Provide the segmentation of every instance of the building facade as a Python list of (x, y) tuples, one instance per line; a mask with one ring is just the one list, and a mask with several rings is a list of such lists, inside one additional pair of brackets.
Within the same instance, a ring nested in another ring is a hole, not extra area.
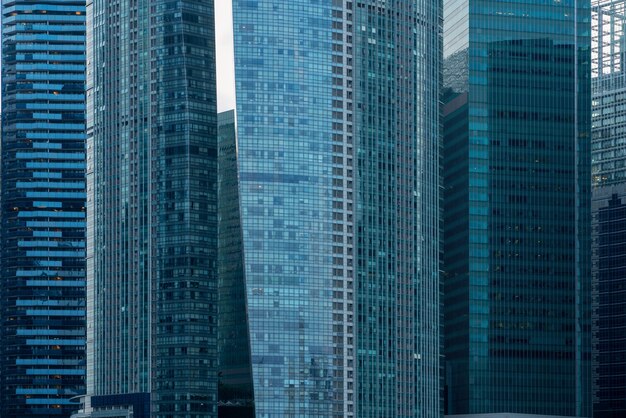
[(441, 414), (440, 377), (439, 198), (439, 84), (441, 44), (441, 8), (438, 2), (325, 0), (280, 2), (234, 0), (233, 5), (234, 25), (240, 215), (243, 256), (243, 287), (247, 312), (252, 388), (257, 417), (433, 417)]
[(626, 15), (626, 1), (596, 1), (592, 10), (592, 44), (594, 61), (592, 67), (592, 181), (593, 189), (592, 212), (592, 268), (594, 283), (594, 331), (595, 367), (594, 418), (615, 418), (626, 414), (626, 360), (624, 347), (626, 316), (624, 309), (626, 302), (626, 213), (626, 66), (624, 61), (626, 49), (625, 25)]
[(97, 413), (108, 408), (132, 409), (135, 416), (166, 417), (216, 417), (217, 410), (217, 127), (213, 1), (167, 1), (96, 0), (87, 2), (88, 23), (87, 132), (88, 239), (87, 243), (88, 299), (88, 376), (84, 413)]
[(69, 399), (85, 392), (85, 143), (85, 1), (31, 1), (9, 0), (2, 2), (2, 107), (1, 179), (0, 314), (0, 417), (67, 417), (76, 406)]
[(444, 84), (446, 91), (444, 107), (444, 301), (445, 308), (446, 414), (517, 413), (589, 417), (591, 413), (591, 281), (590, 258), (590, 3), (583, 1), (560, 2), (522, 1), (445, 0), (444, 5)]
[(595, 341), (596, 357), (594, 411), (594, 418), (616, 418), (626, 414), (626, 385), (624, 381), (626, 370), (624, 335), (623, 329), (626, 322), (626, 315), (624, 308), (626, 301), (626, 232), (626, 184), (622, 183), (594, 189), (592, 206), (593, 212), (593, 251), (595, 310)]
[(239, 205), (239, 193), (237, 148), (235, 114), (234, 110), (218, 113), (218, 231), (219, 316), (218, 321), (219, 355), (219, 418), (245, 418), (254, 416), (254, 400), (251, 370), (249, 337), (247, 316), (242, 245), (241, 216)]

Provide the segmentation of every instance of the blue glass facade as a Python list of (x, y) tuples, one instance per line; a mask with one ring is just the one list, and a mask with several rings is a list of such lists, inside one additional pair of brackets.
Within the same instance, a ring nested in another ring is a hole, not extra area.
[(399, 1), (301, 0), (282, 2), (267, 0), (233, 1), (234, 24), (240, 216), (243, 245), (243, 279), (247, 314), (254, 400), (257, 417), (354, 417), (436, 416), (440, 415), (439, 207), (439, 125), (440, 5)]
[(175, 1), (95, 0), (87, 2), (88, 54), (87, 100), (87, 179), (89, 218), (87, 227), (88, 321), (90, 325), (87, 335), (88, 370), (86, 411), (123, 406), (113, 404), (131, 399), (149, 399), (151, 417), (217, 417), (217, 127), (214, 20), (213, 1)]
[(2, 136), (1, 206), (0, 355), (0, 415), (4, 417), (67, 417), (75, 407), (69, 399), (85, 391), (85, 212), (85, 1), (34, 1), (4, 0), (2, 4)]
[(451, 414), (509, 412), (577, 416), (591, 416), (591, 330), (590, 211), (590, 3), (585, 1), (503, 1), (450, 0), (445, 2), (444, 63), (445, 85), (451, 89), (444, 117), (445, 238), (444, 243), (447, 412)]
[[(343, 376), (339, 374), (343, 360), (343, 345), (349, 343), (348, 337), (339, 337), (333, 328), (333, 302), (333, 271), (344, 270), (343, 258), (333, 265), (333, 231), (344, 228), (343, 222), (333, 220), (333, 167), (343, 168), (344, 161), (333, 160), (333, 76), (332, 72), (333, 6), (331, 1), (312, 2), (301, 0), (287, 2), (235, 0), (233, 4), (237, 102), (240, 198), (246, 291), (256, 415), (260, 417), (333, 417), (334, 405), (342, 406), (342, 400), (333, 397), (342, 394)], [(342, 29), (336, 29), (337, 37), (342, 37)], [(336, 134), (344, 134), (337, 125)]]

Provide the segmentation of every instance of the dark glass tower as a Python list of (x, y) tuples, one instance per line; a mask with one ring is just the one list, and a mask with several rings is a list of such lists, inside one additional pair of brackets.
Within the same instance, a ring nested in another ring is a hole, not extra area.
[(89, 210), (87, 260), (88, 282), (88, 371), (86, 412), (108, 408), (133, 409), (134, 416), (167, 417), (216, 417), (217, 408), (217, 130), (213, 1), (173, 1), (95, 0), (88, 2), (87, 155), (88, 206)]
[(595, 312), (597, 329), (595, 336), (597, 354), (596, 387), (594, 409), (594, 418), (617, 418), (626, 415), (626, 349), (624, 329), (626, 322), (626, 185), (620, 184), (594, 189), (593, 212), (593, 234), (594, 238), (593, 252), (596, 306)]
[(0, 417), (67, 417), (75, 407), (69, 399), (85, 391), (85, 74), (85, 1), (35, 1), (7, 0), (2, 2), (2, 115), (1, 172), (0, 317)]
[(448, 89), (444, 106), (444, 239), (445, 335), (447, 414), (500, 413), (504, 412), (589, 417), (591, 413), (591, 353), (590, 188), (590, 2), (576, 0), (555, 2), (529, 1), (446, 0), (444, 7), (444, 84)]
[(237, 147), (235, 117), (234, 110), (218, 113), (218, 190), (219, 212), (218, 210), (219, 242), (218, 260), (219, 270), (219, 362), (220, 370), (219, 381), (220, 417), (246, 418), (254, 416), (248, 323), (247, 318), (242, 245), (241, 217), (239, 207), (239, 188), (237, 162)]
[[(257, 417), (437, 417), (441, 412), (440, 384), (439, 191), (439, 86), (441, 42), (441, 8), (438, 2), (417, 3), (412, 1), (295, 0), (290, 2), (234, 0), (234, 11), (239, 189), (243, 266), (236, 302), (246, 304), (248, 329), (233, 330), (232, 338), (244, 342), (241, 332), (248, 332), (253, 395)], [(235, 376), (225, 363), (222, 376)]]

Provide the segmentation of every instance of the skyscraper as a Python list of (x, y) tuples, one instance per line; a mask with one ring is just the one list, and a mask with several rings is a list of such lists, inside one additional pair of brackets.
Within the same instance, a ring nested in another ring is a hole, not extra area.
[(626, 366), (625, 353), (626, 297), (626, 64), (624, 60), (626, 51), (626, 1), (595, 1), (592, 13), (592, 53), (593, 61), (592, 96), (593, 113), (592, 124), (592, 170), (593, 188), (592, 217), (594, 298), (595, 387), (594, 418), (616, 418), (626, 414)]
[[(440, 415), (439, 202), (439, 85), (441, 42), (441, 8), (438, 2), (324, 0), (318, 1), (298, 0), (287, 2), (237, 0), (233, 1), (237, 106), (238, 175), (243, 255), (242, 287), (246, 303), (252, 390), (257, 417), (321, 417), (432, 417)], [(234, 376), (229, 365), (223, 365), (222, 376)], [(232, 338), (245, 339), (238, 331)]]
[(8, 0), (2, 2), (2, 110), (1, 177), (0, 314), (0, 417), (68, 417), (74, 407), (69, 399), (83, 393), (85, 388), (85, 102), (84, 90), (85, 70), (85, 2), (70, 0), (61, 2), (50, 0), (34, 1)]
[(549, 2), (525, 1), (446, 0), (444, 6), (444, 85), (447, 89), (444, 107), (444, 269), (446, 407), (449, 414), (470, 414), (503, 412), (587, 417), (591, 415), (591, 357), (590, 186), (590, 4), (586, 1)]
[(172, 1), (94, 0), (87, 3), (88, 29), (87, 125), (88, 243), (87, 247), (88, 295), (88, 374), (85, 413), (106, 409), (133, 410), (133, 416), (168, 417), (216, 417), (217, 410), (217, 132), (213, 1)]

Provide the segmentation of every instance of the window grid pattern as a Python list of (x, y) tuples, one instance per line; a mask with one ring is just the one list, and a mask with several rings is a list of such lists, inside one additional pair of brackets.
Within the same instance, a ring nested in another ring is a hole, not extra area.
[(594, 80), (592, 123), (592, 180), (594, 185), (604, 186), (626, 182), (626, 82), (625, 73), (619, 73), (600, 76)]
[(85, 77), (85, 3), (80, 1), (6, 1), (2, 1), (2, 137), (1, 210), (2, 226), (0, 304), (0, 415), (10, 417), (53, 416), (68, 415), (75, 407), (69, 399), (83, 393), (85, 388), (85, 111), (84, 83)]
[[(440, 412), (439, 224), (438, 117), (441, 7), (436, 4), (417, 4), (407, 1), (328, 1), (296, 1), (288, 5), (273, 1), (234, 1), (239, 175), (244, 262), (256, 414), (261, 417), (286, 416), (434, 416)], [(367, 316), (368, 309), (381, 307), (374, 288), (384, 291), (386, 309)], [(369, 37), (361, 34), (362, 24), (382, 31)], [(328, 365), (326, 376), (309, 365)], [(388, 359), (396, 344), (401, 345), (401, 354)], [(322, 342), (329, 341), (331, 351), (319, 351)], [(381, 338), (365, 334), (375, 327)], [(369, 320), (383, 324), (370, 327)], [(304, 365), (293, 371), (291, 365)]]
[(217, 412), (217, 132), (213, 2), (125, 0), (90, 1), (88, 107), (88, 175), (90, 226), (88, 256), (89, 285), (88, 294), (94, 326), (89, 343), (89, 367), (94, 373), (88, 389), (91, 396), (133, 394), (142, 399), (149, 393), (152, 417), (215, 417)]
[(353, 416), (353, 288), (352, 163), (351, 74), (346, 29), (351, 24), (343, 19), (349, 11), (348, 1), (303, 1), (282, 2), (264, 0), (260, 1), (234, 1), (235, 55), (240, 202), (245, 270), (245, 279), (256, 417), (336, 417)]
[[(467, 314), (467, 321), (448, 313), (445, 327), (457, 333), (446, 340), (448, 414), (512, 412), (556, 415), (587, 416), (591, 415), (590, 296), (589, 161), (590, 145), (590, 3), (569, 1), (547, 5), (543, 2), (511, 1), (494, 3), (487, 1), (447, 1), (445, 7), (449, 12), (463, 10), (470, 15), (467, 36), (445, 38), (448, 53), (468, 54), (466, 73), (468, 100), (466, 128), (469, 132), (467, 152), (458, 158), (467, 159), (468, 183), (449, 194), (450, 199), (469, 199), (467, 212), (457, 219), (448, 219), (445, 229), (465, 247), (460, 256), (467, 262), (446, 264), (446, 310)], [(445, 81), (452, 87), (464, 85), (458, 79)], [(445, 170), (456, 170), (449, 157)]]
[(439, 89), (441, 54), (441, 8), (438, 2), (393, 1), (356, 1), (354, 10), (356, 126), (356, 178), (357, 208), (355, 230), (357, 257), (356, 293), (357, 297), (357, 416), (362, 417), (434, 417), (441, 413), (440, 333), (439, 228)]
[[(154, 243), (149, 224), (150, 202), (147, 198), (150, 169), (147, 165), (149, 97), (137, 93), (148, 88), (147, 60), (139, 50), (139, 31), (148, 30), (145, 11), (139, 7), (140, 2), (114, 1), (91, 1), (87, 4), (88, 18), (87, 141), (88, 226), (88, 322), (92, 325), (88, 330), (88, 394), (93, 396), (114, 395), (129, 393), (149, 393), (151, 380), (151, 313), (150, 304), (154, 264), (149, 254)], [(140, 197), (139, 190), (146, 194)]]
[(593, 187), (592, 216), (592, 262), (594, 306), (594, 418), (611, 418), (623, 415), (626, 411), (626, 388), (623, 377), (626, 373), (623, 342), (624, 311), (626, 274), (625, 252), (626, 198), (626, 106), (626, 75), (624, 26), (626, 2), (622, 1), (609, 2), (594, 1), (592, 7), (592, 180)]

